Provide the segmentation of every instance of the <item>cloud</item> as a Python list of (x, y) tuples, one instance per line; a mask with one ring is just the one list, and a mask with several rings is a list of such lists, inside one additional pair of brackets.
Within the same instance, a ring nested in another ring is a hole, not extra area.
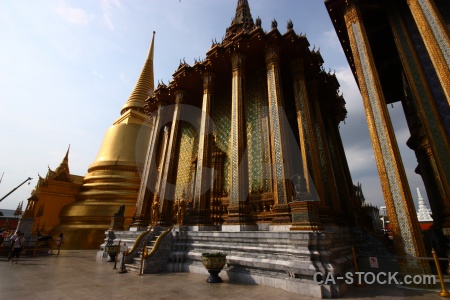
[(341, 46), (338, 38), (336, 34), (336, 32), (333, 28), (328, 31), (325, 31), (322, 35), (322, 39), (324, 40), (323, 44), (321, 40), (321, 44), (324, 46), (322, 47), (329, 47), (332, 49), (341, 49)]
[(349, 114), (358, 112), (362, 112), (363, 103), (361, 95), (352, 72), (349, 66), (344, 67), (339, 67), (336, 72), (336, 76), (340, 84), (340, 91), (344, 93), (344, 98), (346, 102), (346, 108)]
[(93, 17), (89, 15), (83, 10), (78, 8), (74, 8), (66, 6), (61, 6), (57, 8), (57, 13), (65, 20), (70, 23), (71, 23), (79, 25), (88, 25), (90, 21), (91, 21)]
[(115, 8), (122, 8), (122, 6), (119, 0), (101, 0), (100, 5), (100, 7), (102, 15), (103, 20), (107, 27), (112, 31), (116, 28), (115, 27), (112, 19), (113, 15), (113, 12)]

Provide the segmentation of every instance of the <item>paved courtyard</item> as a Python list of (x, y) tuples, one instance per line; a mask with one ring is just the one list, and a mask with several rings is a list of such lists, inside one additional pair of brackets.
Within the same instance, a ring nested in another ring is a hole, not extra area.
[[(43, 299), (47, 300), (66, 299), (88, 300), (93, 299), (245, 299), (316, 299), (286, 292), (280, 289), (225, 281), (220, 284), (209, 284), (205, 282), (207, 276), (188, 273), (174, 273), (152, 274), (139, 276), (135, 273), (118, 274), (113, 268), (114, 263), (96, 260), (96, 250), (63, 250), (60, 255), (41, 256), (36, 258), (26, 257), (20, 259), (18, 264), (11, 263), (3, 257), (0, 258), (0, 299)], [(393, 286), (379, 286), (372, 285), (361, 288), (349, 286), (349, 290), (343, 299), (440, 299), (436, 291), (429, 291), (400, 288)]]

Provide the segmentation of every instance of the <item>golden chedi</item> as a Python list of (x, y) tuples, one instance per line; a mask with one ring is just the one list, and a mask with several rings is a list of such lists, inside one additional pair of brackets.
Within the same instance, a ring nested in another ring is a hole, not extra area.
[(121, 206), (125, 205), (124, 218), (124, 229), (127, 229), (132, 222), (141, 179), (139, 174), (145, 159), (145, 150), (148, 144), (150, 129), (150, 125), (143, 111), (145, 101), (154, 90), (153, 59), (154, 34), (149, 53), (137, 83), (131, 95), (121, 110), (121, 115), (106, 132), (96, 159), (89, 168), (81, 189), (75, 202), (65, 207), (60, 214), (60, 225), (54, 228), (53, 235), (63, 232), (66, 238), (65, 247), (72, 249), (97, 249), (102, 242), (106, 231), (110, 227), (111, 219)]

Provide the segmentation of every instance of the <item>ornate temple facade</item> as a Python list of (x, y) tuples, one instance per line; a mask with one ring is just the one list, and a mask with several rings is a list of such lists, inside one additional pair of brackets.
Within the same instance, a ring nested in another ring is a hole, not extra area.
[(83, 177), (76, 175), (70, 173), (69, 164), (69, 148), (65, 156), (59, 166), (54, 171), (49, 167), (45, 177), (38, 176), (38, 181), (32, 192), (19, 223), (18, 229), (25, 233), (27, 237), (38, 234), (38, 232), (43, 235), (49, 235), (55, 227), (60, 224), (60, 220), (59, 216), (62, 209), (66, 206), (76, 201), (76, 196), (80, 191), (83, 181)]
[[(385, 201), (397, 254), (404, 257), (424, 256), (424, 249), (413, 201), (392, 125), (387, 109), (388, 104), (400, 101), (403, 108), (411, 135), (407, 144), (416, 154), (418, 165), (415, 171), (422, 177), (431, 207), (433, 218), (437, 226), (444, 229), (444, 234), (450, 237), (450, 106), (450, 2), (443, 0), (412, 0), (390, 1), (354, 0), (326, 0), (325, 4), (361, 92)], [(417, 270), (421, 268), (420, 263), (412, 259), (400, 261), (404, 270)]]
[[(122, 108), (119, 117), (107, 131), (96, 159), (89, 169), (72, 201), (63, 207), (59, 215), (60, 221), (51, 231), (54, 235), (64, 232), (67, 249), (98, 249), (107, 232), (109, 246), (125, 240), (132, 246), (126, 258), (129, 263), (137, 254), (136, 249), (147, 249), (147, 245), (162, 245), (160, 249), (142, 252), (158, 254), (140, 263), (145, 272), (171, 271), (206, 272), (200, 262), (202, 252), (217, 251), (229, 252), (227, 275), (229, 279), (280, 287), (291, 292), (318, 297), (334, 297), (342, 295), (347, 288), (344, 282), (320, 285), (313, 281), (315, 272), (342, 274), (351, 269), (351, 245), (364, 242), (364, 233), (354, 227), (374, 227), (361, 207), (363, 200), (362, 190), (353, 186), (338, 127), (347, 114), (336, 76), (324, 70), (320, 51), (310, 50), (306, 36), (297, 34), (290, 20), (282, 33), (274, 19), (269, 31), (262, 30), (260, 18), (253, 20), (247, 0), (238, 0), (235, 15), (222, 40), (214, 40), (204, 59), (198, 60), (191, 66), (182, 60), (168, 85), (161, 83), (154, 89), (153, 62), (153, 39), (146, 61), (134, 90)], [(35, 217), (40, 214), (39, 203), (31, 196), (26, 213)], [(46, 177), (70, 178), (67, 163)], [(163, 236), (165, 240), (152, 243), (152, 239)], [(45, 189), (45, 179), (37, 187)]]
[[(274, 19), (267, 33), (261, 27), (261, 19), (253, 20), (247, 1), (238, 1), (236, 14), (222, 41), (214, 40), (204, 59), (195, 62), (192, 66), (182, 60), (169, 85), (159, 84), (151, 97), (146, 100), (145, 111), (151, 121), (151, 133), (133, 227), (145, 227), (151, 224), (171, 225), (179, 203), (186, 202), (188, 212), (185, 223), (200, 229), (240, 231), (251, 230), (308, 230), (325, 225), (357, 222), (355, 213), (361, 205), (356, 199), (338, 128), (339, 123), (346, 117), (345, 102), (338, 92), (339, 85), (334, 75), (323, 70), (320, 52), (309, 50), (307, 37), (295, 33), (292, 22), (288, 22), (286, 32), (281, 34)], [(153, 213), (154, 207), (160, 210), (157, 214)]]

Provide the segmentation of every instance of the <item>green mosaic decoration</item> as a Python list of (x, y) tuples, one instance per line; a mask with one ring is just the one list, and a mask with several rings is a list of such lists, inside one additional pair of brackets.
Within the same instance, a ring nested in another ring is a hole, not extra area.
[(224, 184), (224, 190), (228, 193), (230, 188), (229, 183), (229, 143), (231, 128), (231, 96), (230, 91), (219, 90), (214, 95), (214, 100), (211, 104), (211, 117), (216, 127), (215, 126), (214, 136), (216, 144), (219, 149), (226, 154), (224, 162), (223, 176)]
[(326, 161), (324, 145), (323, 146), (324, 141), (322, 139), (322, 135), (319, 126), (317, 122), (313, 125), (315, 125), (315, 129), (319, 154), (320, 162), (321, 174), (321, 178), (323, 182), (325, 199), (329, 206), (332, 207), (332, 202), (330, 192), (330, 182), (328, 176), (328, 171)]
[(259, 84), (260, 82), (255, 76), (247, 77), (246, 84), (245, 100), (246, 106), (246, 114), (247, 142), (249, 178), (249, 191), (258, 192), (263, 192), (268, 191), (268, 187), (267, 180), (265, 181), (264, 175), (268, 176), (265, 171), (263, 162), (269, 158), (269, 146), (268, 135), (265, 141), (266, 146), (263, 149), (263, 126), (262, 122), (267, 121), (267, 115), (263, 119), (263, 103), (267, 102), (261, 90), (266, 87)]
[(199, 137), (198, 133), (194, 127), (188, 122), (180, 121), (179, 129), (181, 137), (180, 146), (178, 166), (176, 184), (175, 199), (181, 199), (182, 197), (183, 191), (185, 191), (187, 200), (193, 196), (193, 183), (194, 179), (193, 177), (194, 173), (192, 167), (192, 161), (197, 155), (198, 149)]

